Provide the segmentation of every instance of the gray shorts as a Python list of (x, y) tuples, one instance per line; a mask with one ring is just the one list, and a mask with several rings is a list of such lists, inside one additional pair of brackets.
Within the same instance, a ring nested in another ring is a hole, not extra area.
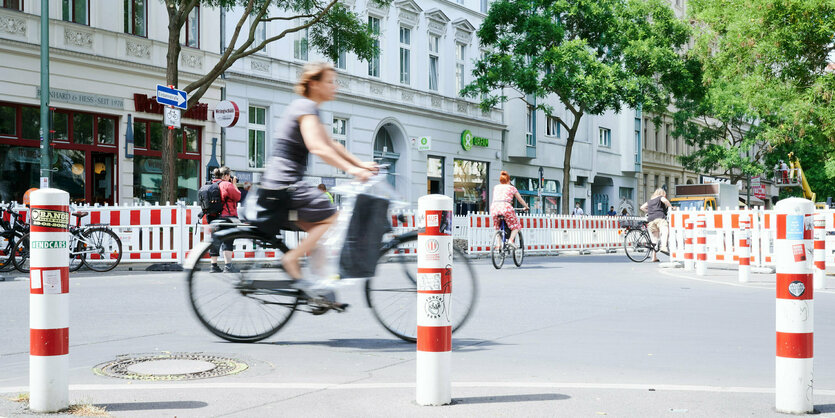
[(331, 203), (329, 198), (319, 189), (303, 181), (300, 181), (293, 184), (295, 190), (292, 196), (290, 209), (297, 211), (298, 216), (298, 220), (306, 222), (320, 222), (334, 215), (337, 211), (336, 207)]

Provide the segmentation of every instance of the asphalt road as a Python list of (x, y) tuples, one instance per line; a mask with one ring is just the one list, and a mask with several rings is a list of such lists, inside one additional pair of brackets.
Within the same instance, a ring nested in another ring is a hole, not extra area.
[[(346, 314), (297, 315), (276, 336), (257, 344), (228, 344), (204, 330), (189, 310), (182, 273), (79, 274), (71, 279), (70, 402), (104, 406), (113, 416), (438, 416), (697, 416), (702, 417), (780, 416), (774, 410), (775, 312), (774, 275), (753, 275), (752, 283), (738, 285), (734, 271), (712, 270), (704, 279), (680, 270), (660, 269), (656, 263), (630, 263), (623, 254), (527, 258), (522, 268), (507, 266), (498, 272), (484, 259), (476, 261), (481, 293), (472, 320), (454, 336), (452, 362), (453, 405), (427, 408), (415, 404), (415, 346), (390, 337), (365, 306), (360, 285), (342, 289), (340, 298), (353, 305)], [(31, 415), (22, 404), (8, 399), (28, 390), (28, 281), (20, 278), (0, 283), (0, 416)], [(245, 371), (229, 376), (181, 382), (141, 382), (96, 375), (92, 368), (121, 356), (164, 352), (216, 354), (237, 359), (249, 366)], [(835, 413), (835, 302), (835, 290), (815, 292), (815, 406), (821, 413)]]

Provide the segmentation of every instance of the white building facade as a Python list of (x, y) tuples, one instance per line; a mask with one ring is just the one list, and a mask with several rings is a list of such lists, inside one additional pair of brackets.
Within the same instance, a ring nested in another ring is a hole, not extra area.
[[(168, 16), (163, 2), (134, 0), (118, 1), (50, 0), (50, 103), (54, 133), (51, 144), (52, 186), (67, 190), (75, 203), (133, 203), (139, 201), (158, 202), (160, 197), (162, 136), (167, 132), (162, 123), (162, 109), (154, 99), (157, 84), (165, 84)], [(40, 0), (21, 0), (0, 2), (0, 71), (4, 75), (0, 81), (0, 201), (20, 200), (26, 189), (39, 186), (40, 90)], [(178, 197), (191, 201), (196, 200), (196, 193), (206, 175), (206, 168), (211, 150), (211, 138), (219, 136), (220, 130), (212, 120), (211, 112), (220, 95), (219, 86), (208, 90), (198, 106), (182, 116), (182, 128), (175, 131), (177, 142)], [(194, 12), (184, 28), (180, 61), (180, 87), (208, 71), (218, 59), (219, 34), (207, 28), (219, 21), (219, 10), (206, 8)], [(133, 143), (127, 140), (129, 130), (133, 135)]]

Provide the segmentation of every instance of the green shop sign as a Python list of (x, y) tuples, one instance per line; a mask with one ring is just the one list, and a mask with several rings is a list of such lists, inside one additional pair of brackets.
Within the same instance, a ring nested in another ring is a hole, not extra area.
[(461, 140), (462, 148), (466, 151), (471, 150), (473, 146), (485, 147), (489, 147), (489, 139), (487, 138), (474, 136), (470, 130), (464, 130), (461, 135)]
[(63, 240), (59, 241), (31, 241), (31, 249), (62, 249), (67, 248), (67, 241)]

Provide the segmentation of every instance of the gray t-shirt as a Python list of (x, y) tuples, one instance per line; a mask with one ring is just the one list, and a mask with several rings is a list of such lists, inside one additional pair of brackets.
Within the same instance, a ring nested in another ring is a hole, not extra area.
[(300, 130), (299, 117), (306, 115), (315, 115), (319, 118), (319, 110), (315, 101), (305, 98), (300, 98), (291, 102), (285, 110), (279, 122), (273, 146), (273, 151), (266, 168), (263, 180), (267, 185), (286, 184), (292, 184), (301, 180), (306, 170), (308, 155), (308, 151)]

